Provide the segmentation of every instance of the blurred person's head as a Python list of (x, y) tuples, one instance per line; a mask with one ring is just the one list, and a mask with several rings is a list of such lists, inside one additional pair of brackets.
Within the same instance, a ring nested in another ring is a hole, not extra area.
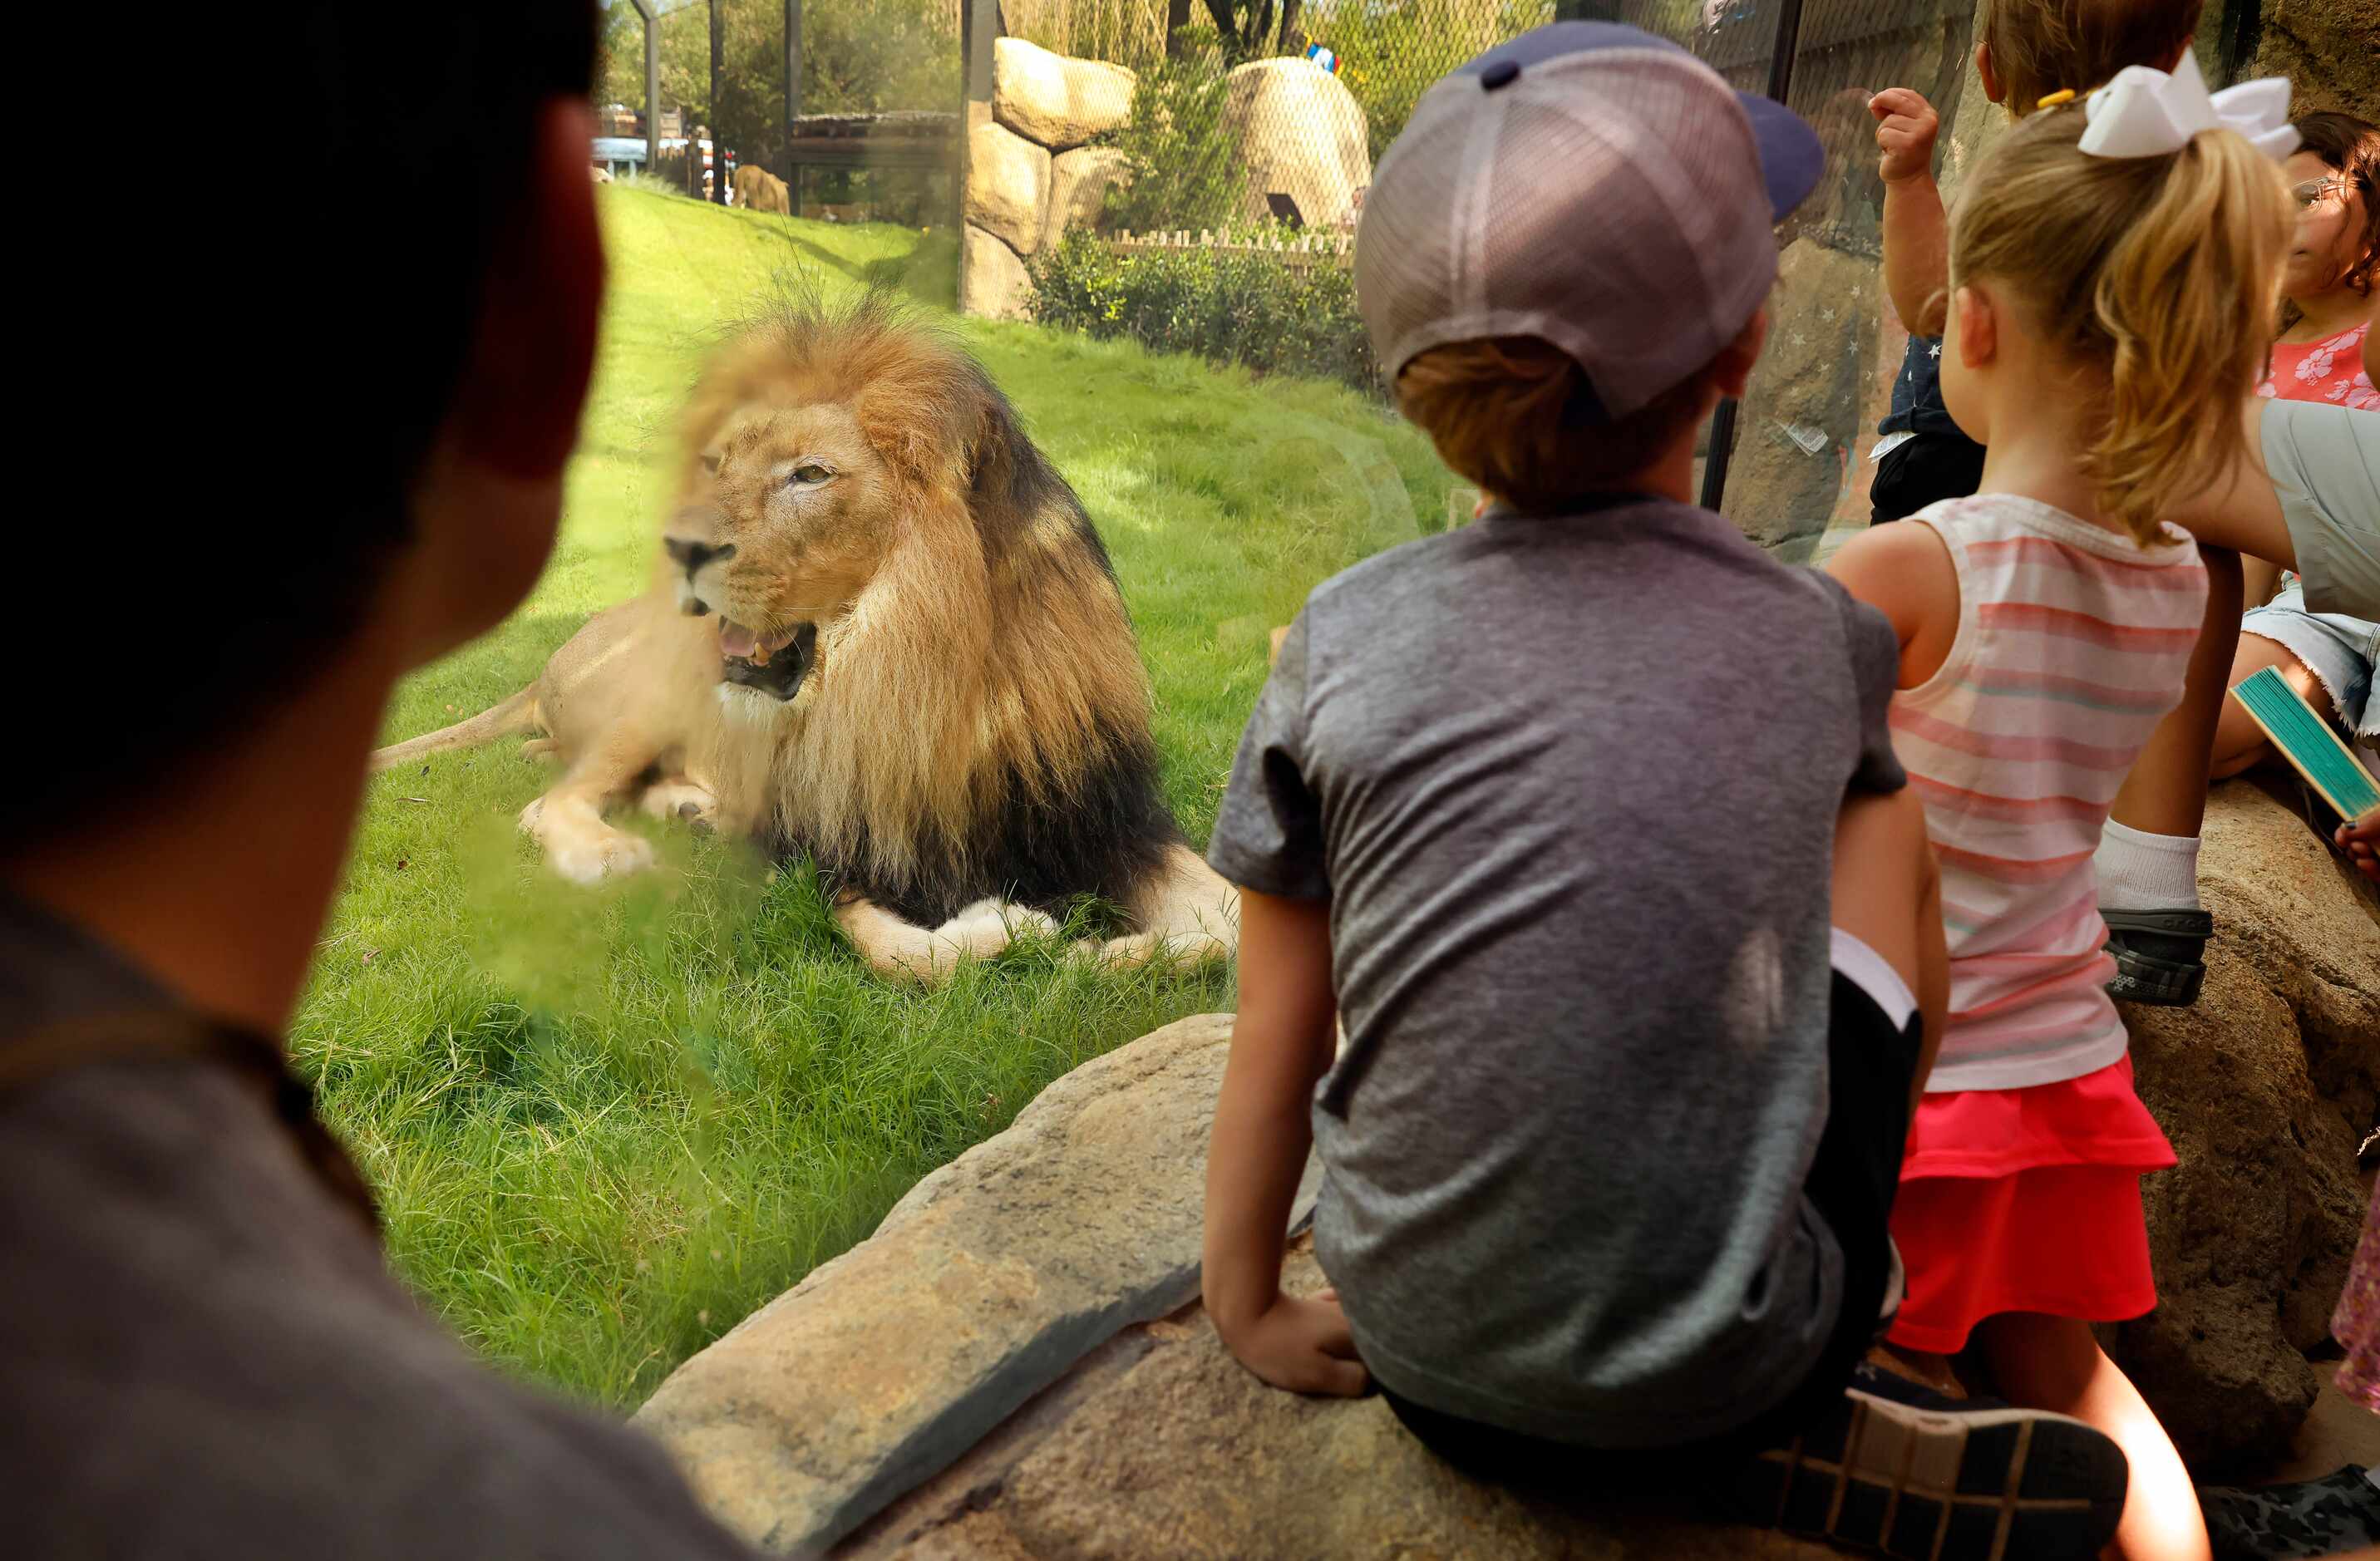
[(2344, 113), (2325, 112), (2293, 120), (2302, 144), (2285, 165), (2299, 215), (2282, 289), (2293, 303), (2343, 291), (2369, 299), (2380, 276), (2380, 127)]
[(1432, 86), (1376, 173), (1358, 232), (1354, 269), (1359, 308), (1402, 412), (1429, 434), (1448, 466), (1514, 508), (1545, 514), (1587, 493), (1636, 487), (1650, 469), (1680, 469), (1702, 422), (1721, 395), (1742, 394), (1766, 333), (1765, 303), (1777, 272), (1774, 225), (1811, 191), (1825, 165), (1817, 134), (1780, 105), (1734, 93), (1714, 71), (1677, 46), (1624, 26), (1567, 21), (1540, 28), (1483, 54)]
[(2070, 91), (2078, 99), (2110, 81), (2120, 69), (2136, 65), (2170, 72), (2189, 49), (2203, 13), (2204, 0), (1988, 0), (1974, 61), (1987, 97), (2020, 120), (2037, 110), (2042, 99)]
[[(0, 855), (108, 818), (238, 746), (246, 732), (343, 668), (369, 665), (385, 681), (494, 624), (531, 586), (550, 548), (591, 361), (602, 270), (589, 175), (592, 0), (527, 0), (389, 8), (313, 0), (259, 8), (173, 7), (145, 18), (134, 81), (190, 122), (228, 114), (218, 139), (250, 154), (236, 175), (160, 166), (137, 182), (139, 200), (55, 212), (61, 284), (88, 328), (69, 339), (44, 455), (75, 473), (73, 490), (17, 532), (19, 599), (5, 631), (42, 762), (11, 766), (0, 800)], [(99, 268), (131, 261), (142, 272), (137, 298), (105, 297)], [(153, 151), (197, 128), (157, 124)], [(270, 104), (270, 127), (238, 132)]]

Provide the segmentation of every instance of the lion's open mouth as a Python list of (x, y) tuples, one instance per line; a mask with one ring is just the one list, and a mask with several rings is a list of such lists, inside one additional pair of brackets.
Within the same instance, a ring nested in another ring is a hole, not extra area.
[(812, 622), (764, 636), (722, 616), (719, 626), (723, 682), (740, 684), (785, 701), (794, 698), (814, 662), (817, 629)]

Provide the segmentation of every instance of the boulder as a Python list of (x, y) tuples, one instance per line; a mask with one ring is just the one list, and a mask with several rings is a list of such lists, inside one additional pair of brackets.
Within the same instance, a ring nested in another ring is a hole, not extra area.
[(2216, 1469), (2282, 1451), (2317, 1393), (2318, 1376), (2303, 1353), (2323, 1341), (2366, 1206), (2355, 1154), (2380, 1102), (2380, 902), (2295, 812), (2247, 780), (2218, 786), (2210, 800), (2200, 868), (2201, 892), (2216, 923), (2204, 993), (2189, 1009), (2127, 1007), (2138, 1089), (2175, 1146), (2180, 1164), (2143, 1184), (2160, 1303), (2152, 1315), (2113, 1330), (2112, 1349), (2195, 1468)]
[(2286, 75), (2293, 84), (2292, 113), (2300, 114), (2325, 109), (2347, 112), (2369, 119), (2380, 109), (2380, 0), (2265, 0), (2253, 75)]
[[(1685, 1506), (1607, 1491), (1559, 1500), (1487, 1484), (1456, 1472), (1407, 1434), (1381, 1399), (1310, 1399), (1269, 1388), (1232, 1361), (1197, 1306), (1127, 1331), (958, 1464), (882, 1515), (835, 1554), (851, 1561), (946, 1561), (979, 1557), (1075, 1561), (1133, 1556), (1212, 1561), (1250, 1556), (1400, 1556), (1489, 1561), (1592, 1557), (1604, 1561), (1812, 1561), (1841, 1553), (1777, 1535), (1693, 1520)], [(1283, 1282), (1294, 1294), (1313, 1291), (1324, 1282), (1308, 1252), (1293, 1252)]]
[(1306, 226), (1336, 228), (1351, 218), (1372, 177), (1366, 121), (1359, 104), (1339, 78), (1300, 56), (1253, 60), (1229, 72), (1221, 122), (1237, 135), (1249, 186), (1243, 215), (1255, 222), (1269, 215), (1266, 195), (1281, 192), (1293, 198)]
[(1002, 239), (970, 224), (963, 229), (959, 304), (962, 312), (987, 319), (1019, 319), (1026, 317), (1032, 291), (1030, 278), (1024, 263)]
[(1041, 248), (1053, 248), (1067, 229), (1093, 225), (1111, 188), (1128, 181), (1129, 170), (1124, 153), (1116, 148), (1083, 147), (1057, 155), (1052, 162), (1051, 187), (1040, 240)]
[[(727, 1526), (769, 1549), (809, 1554), (847, 1533), (894, 1497), (949, 1465), (1007, 1416), (1123, 1329), (1178, 1311), (1198, 1289), (1206, 1139), (1231, 1034), (1228, 1015), (1186, 1019), (1080, 1067), (1042, 1092), (1009, 1130), (921, 1180), (864, 1243), (822, 1267), (675, 1371), (636, 1417), (676, 1456), (698, 1494)], [(1308, 1207), (1319, 1175), (1310, 1168), (1297, 1214)]]
[(991, 106), (994, 118), (1012, 130), (1050, 151), (1061, 151), (1084, 144), (1095, 136), (1122, 127), (1128, 121), (1137, 76), (1125, 67), (1061, 55), (1017, 37), (1000, 37), (993, 42)]
[(972, 126), (967, 139), (964, 212), (965, 222), (1001, 237), (1017, 255), (1030, 255), (1038, 245), (1050, 183), (1051, 159), (1050, 151), (995, 122), (984, 121)]
[(1864, 464), (1864, 447), (1874, 437), (1863, 416), (1881, 337), (1873, 325), (1886, 307), (1878, 264), (1806, 236), (1793, 239), (1779, 256), (1779, 277), (1769, 303), (1770, 327), (1759, 370), (1739, 412), (1722, 503), (1728, 514), (1750, 538), (1795, 563), (1808, 561), (1850, 483), (1864, 492), (1875, 471)]

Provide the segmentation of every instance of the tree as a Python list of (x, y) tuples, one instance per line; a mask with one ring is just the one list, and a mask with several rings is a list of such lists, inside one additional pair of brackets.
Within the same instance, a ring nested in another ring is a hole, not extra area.
[[(1297, 54), (1306, 46), (1299, 25), (1302, 0), (1281, 0), (1276, 12), (1275, 0), (1205, 0), (1206, 7), (1231, 56), (1240, 61), (1275, 54)], [(1186, 0), (1168, 0), (1169, 53), (1174, 53), (1172, 41), (1179, 35), (1187, 12)]]

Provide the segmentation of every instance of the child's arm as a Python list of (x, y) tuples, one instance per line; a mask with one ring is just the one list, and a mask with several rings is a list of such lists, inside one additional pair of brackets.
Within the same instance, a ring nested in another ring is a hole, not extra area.
[(1901, 648), (1898, 686), (1906, 690), (1922, 684), (1943, 667), (1955, 640), (1961, 609), (1957, 575), (1948, 548), (1929, 525), (1905, 521), (1876, 527), (1854, 536), (1830, 560), (1826, 568), (1854, 598), (1879, 610), (1891, 624)]
[(1269, 1383), (1295, 1391), (1354, 1396), (1368, 1381), (1335, 1297), (1291, 1298), (1281, 1292), (1280, 1277), (1288, 1220), (1311, 1144), (1310, 1110), (1314, 1087), (1333, 1060), (1336, 1030), (1327, 902), (1281, 898), (1243, 889), (1241, 898), (1240, 1002), (1209, 1144), (1204, 1241), (1204, 1303), (1219, 1333), (1243, 1364)]
[(1930, 168), (1939, 119), (1926, 100), (1913, 90), (1894, 88), (1876, 94), (1867, 105), (1878, 122), (1879, 170), (1886, 187), (1882, 221), (1885, 282), (1894, 310), (1909, 333), (1927, 336), (1942, 334), (1947, 319), (1948, 246), (1946, 212)]

